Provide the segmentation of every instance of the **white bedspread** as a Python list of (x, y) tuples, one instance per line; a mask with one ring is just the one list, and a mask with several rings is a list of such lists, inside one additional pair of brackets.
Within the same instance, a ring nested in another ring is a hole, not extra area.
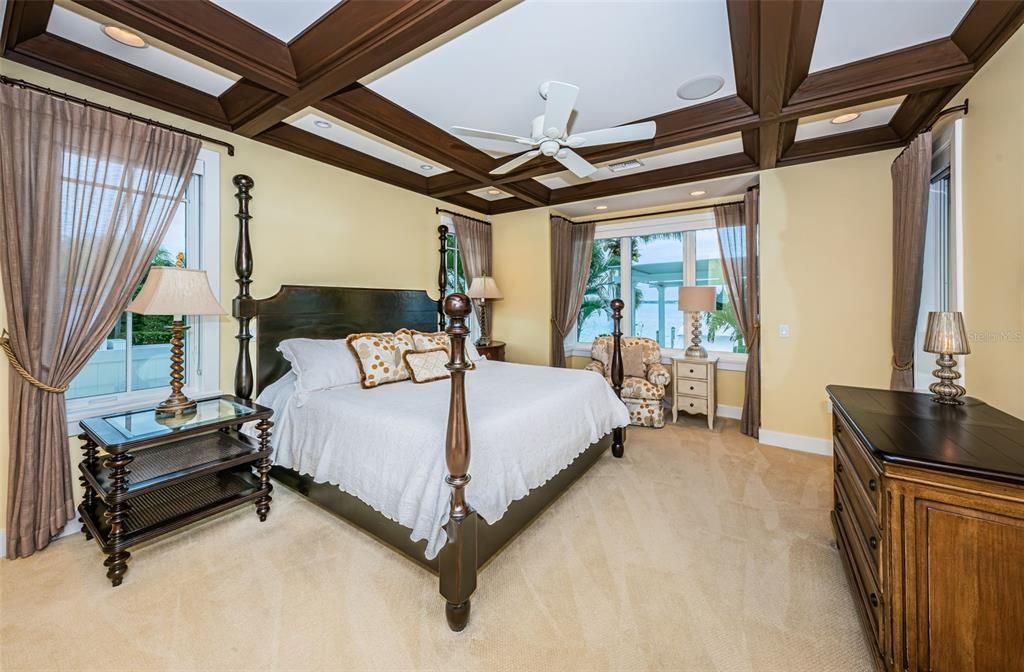
[[(411, 530), (413, 540), (427, 539), (426, 558), (434, 558), (446, 541), (444, 529), (449, 513), (450, 488), (445, 484), (446, 469), (444, 451), (450, 384), (447, 380), (424, 384), (402, 382), (364, 391), (358, 384), (312, 393), (301, 407), (294, 402), (294, 373), (290, 373), (266, 389), (256, 401), (275, 410), (272, 444), (275, 463), (339, 487)], [(467, 403), (471, 443), (470, 482), (467, 488), (467, 503), (489, 524), (501, 519), (511, 503), (552, 478), (592, 444), (614, 428), (628, 425), (628, 411), (601, 376), (593, 372), (485, 361), (478, 368), (466, 373)]]

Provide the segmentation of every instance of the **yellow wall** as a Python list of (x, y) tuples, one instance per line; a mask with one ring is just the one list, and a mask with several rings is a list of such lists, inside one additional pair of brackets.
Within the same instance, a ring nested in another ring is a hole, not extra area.
[[(761, 174), (761, 254), (762, 426), (765, 430), (822, 438), (830, 436), (825, 387), (828, 383), (888, 387), (890, 354), (891, 234), (891, 185), (889, 167), (897, 152), (893, 150), (767, 171)], [(778, 326), (789, 325), (790, 337), (781, 338)]]
[[(269, 296), (285, 283), (424, 289), (436, 296), (437, 253), (435, 205), (450, 207), (435, 200), (157, 110), (4, 60), (0, 60), (0, 73), (30, 81), (211, 136), (223, 138), (236, 146), (236, 156), (228, 157), (221, 148), (212, 145), (208, 148), (221, 152), (221, 303), (227, 311), (237, 287), (234, 281), (235, 201), (231, 177), (242, 172), (254, 178), (252, 238), (255, 259), (252, 292), (257, 297)], [(8, 365), (0, 365), (0, 526), (6, 526), (8, 453)], [(220, 389), (233, 390), (236, 323), (227, 316), (222, 321)], [(502, 286), (507, 294), (519, 284), (510, 280)], [(74, 465), (81, 459), (76, 446), (72, 447)], [(6, 324), (2, 304), (0, 300), (0, 324)], [(535, 309), (547, 312), (546, 302)]]
[(1021, 193), (1024, 186), (1024, 125), (1021, 114), (1024, 109), (1024, 31), (1018, 31), (963, 90), (955, 103), (970, 98), (970, 110), (963, 123), (964, 265), (964, 318), (970, 337), (972, 353), (965, 358), (965, 381), (969, 394), (1018, 417), (1024, 418), (1024, 212), (1021, 207)]
[(492, 337), (506, 342), (506, 359), (514, 362), (546, 365), (550, 363), (550, 231), (548, 210), (539, 208), (494, 217), (492, 226), (493, 270), (495, 279), (505, 298), (494, 303)]

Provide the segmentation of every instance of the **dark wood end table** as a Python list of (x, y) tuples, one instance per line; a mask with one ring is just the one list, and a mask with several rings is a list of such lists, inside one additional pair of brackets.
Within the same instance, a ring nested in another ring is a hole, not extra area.
[[(120, 585), (127, 570), (128, 548), (254, 500), (259, 520), (266, 520), (270, 508), (272, 487), (269, 481), (272, 449), (269, 444), (273, 410), (229, 395), (198, 400), (196, 413), (175, 417), (159, 417), (152, 408), (89, 418), (80, 422), (85, 459), (78, 465), (85, 495), (78, 509), (86, 538), (95, 538), (106, 558), (107, 576), (114, 587)], [(256, 422), (257, 439), (239, 432), (242, 423)]]
[(476, 349), (484, 358), (495, 361), (505, 361), (505, 349), (506, 343), (501, 341), (492, 340), (488, 345), (475, 345)]

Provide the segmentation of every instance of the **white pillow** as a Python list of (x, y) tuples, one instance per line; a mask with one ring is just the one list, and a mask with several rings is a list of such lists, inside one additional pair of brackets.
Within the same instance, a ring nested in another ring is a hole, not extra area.
[(355, 358), (344, 339), (334, 340), (296, 338), (285, 340), (279, 344), (278, 350), (290, 364), (297, 377), (295, 385), (297, 405), (302, 406), (311, 392), (347, 385), (360, 383), (360, 372)]

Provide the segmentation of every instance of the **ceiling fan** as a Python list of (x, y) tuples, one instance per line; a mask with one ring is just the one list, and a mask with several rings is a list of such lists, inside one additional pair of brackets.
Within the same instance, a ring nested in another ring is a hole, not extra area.
[(582, 147), (646, 140), (655, 137), (656, 123), (651, 121), (573, 134), (568, 134), (568, 123), (579, 92), (579, 87), (558, 81), (548, 81), (540, 85), (539, 93), (546, 102), (544, 113), (533, 119), (530, 138), (458, 126), (451, 127), (452, 132), (459, 135), (516, 143), (532, 148), (490, 171), (490, 174), (500, 175), (510, 172), (541, 154), (552, 157), (580, 178), (586, 178), (598, 169), (573, 150)]

